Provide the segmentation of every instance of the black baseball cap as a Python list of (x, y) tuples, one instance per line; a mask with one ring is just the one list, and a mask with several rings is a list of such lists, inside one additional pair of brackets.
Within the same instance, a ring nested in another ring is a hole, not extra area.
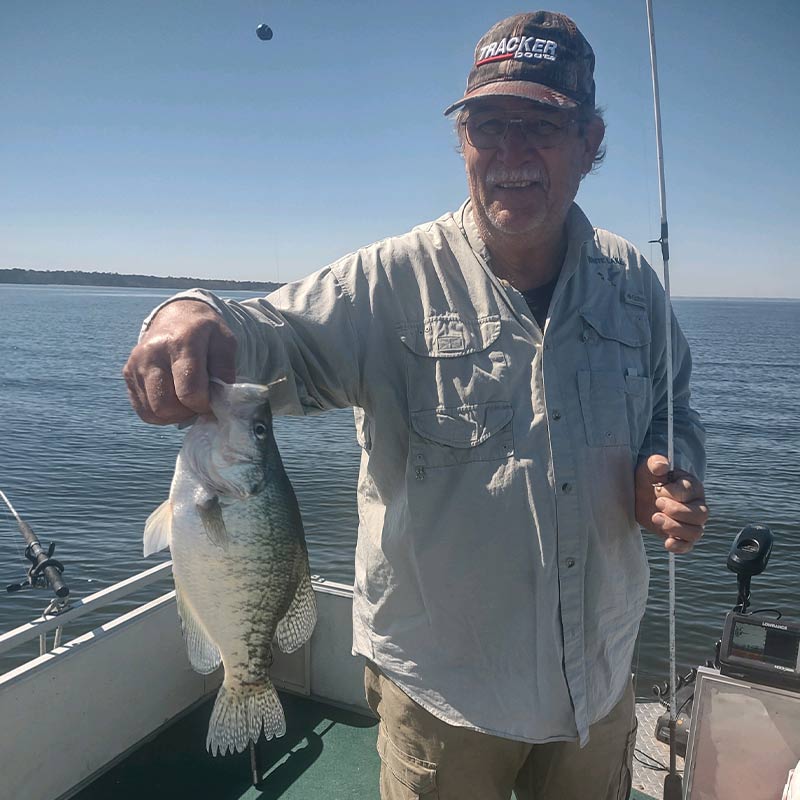
[(560, 108), (573, 108), (586, 105), (594, 107), (595, 87), (593, 76), (595, 61), (593, 50), (574, 22), (565, 15), (547, 11), (538, 11), (508, 17), (494, 25), (479, 41), (475, 50), (474, 66), (470, 72), (464, 96), (445, 110), (445, 116), (474, 99), (498, 95), (517, 97)]

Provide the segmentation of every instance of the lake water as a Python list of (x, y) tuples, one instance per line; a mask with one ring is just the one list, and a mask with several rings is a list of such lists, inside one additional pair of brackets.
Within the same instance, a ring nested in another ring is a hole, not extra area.
[[(141, 318), (167, 294), (158, 290), (0, 285), (0, 486), (44, 542), (55, 541), (73, 597), (82, 597), (155, 564), (167, 555), (142, 559), (142, 525), (151, 511), (166, 497), (182, 433), (141, 423), (130, 408), (120, 370), (137, 336)], [(677, 560), (679, 668), (684, 671), (711, 656), (726, 612), (736, 602), (736, 579), (724, 566), (733, 535), (750, 522), (768, 523), (776, 537), (768, 572), (752, 580), (754, 607), (780, 607), (789, 618), (800, 619), (800, 524), (796, 513), (800, 488), (800, 301), (677, 300), (673, 304), (694, 353), (693, 401), (707, 424), (709, 465), (706, 484), (712, 517), (700, 547)], [(329, 579), (352, 583), (357, 519), (355, 489), (359, 458), (350, 410), (304, 419), (276, 419), (276, 436), (303, 512), (313, 571)], [(648, 696), (651, 684), (667, 677), (667, 559), (659, 541), (646, 535), (652, 570), (650, 602), (637, 649), (638, 695)], [(24, 577), (23, 543), (10, 514), (0, 508), (0, 586)], [(0, 632), (23, 623), (39, 614), (49, 600), (45, 592), (0, 594)], [(92, 626), (131, 606), (126, 600), (93, 619)], [(0, 669), (12, 662), (0, 656)]]

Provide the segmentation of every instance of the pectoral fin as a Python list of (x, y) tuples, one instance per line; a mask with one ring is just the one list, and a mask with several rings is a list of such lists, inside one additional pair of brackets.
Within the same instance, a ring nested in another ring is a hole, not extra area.
[(145, 557), (164, 549), (170, 545), (172, 525), (172, 508), (170, 500), (166, 500), (149, 516), (145, 524), (143, 549)]
[(225, 524), (219, 499), (216, 495), (210, 495), (207, 499), (197, 503), (196, 507), (206, 533), (210, 541), (224, 550), (227, 550), (230, 539)]

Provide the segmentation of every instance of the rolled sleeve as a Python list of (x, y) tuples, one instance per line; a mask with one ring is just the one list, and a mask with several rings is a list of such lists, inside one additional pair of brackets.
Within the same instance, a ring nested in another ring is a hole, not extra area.
[(331, 267), (327, 267), (304, 279), (284, 286), (266, 297), (242, 301), (224, 300), (212, 292), (202, 289), (193, 289), (176, 294), (153, 310), (143, 323), (140, 338), (147, 330), (158, 312), (169, 303), (181, 300), (194, 300), (206, 303), (220, 314), (237, 340), (237, 379), (275, 385), (270, 396), (274, 414), (307, 415), (334, 408), (359, 406), (360, 368), (360, 338), (357, 334), (353, 298), (345, 292)]

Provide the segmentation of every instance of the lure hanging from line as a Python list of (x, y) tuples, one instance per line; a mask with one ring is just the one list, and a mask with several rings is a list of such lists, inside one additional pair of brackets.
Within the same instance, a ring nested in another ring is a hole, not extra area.
[(273, 36), (273, 32), (271, 28), (266, 24), (262, 23), (257, 26), (256, 31), (257, 37), (263, 41), (271, 40)]

